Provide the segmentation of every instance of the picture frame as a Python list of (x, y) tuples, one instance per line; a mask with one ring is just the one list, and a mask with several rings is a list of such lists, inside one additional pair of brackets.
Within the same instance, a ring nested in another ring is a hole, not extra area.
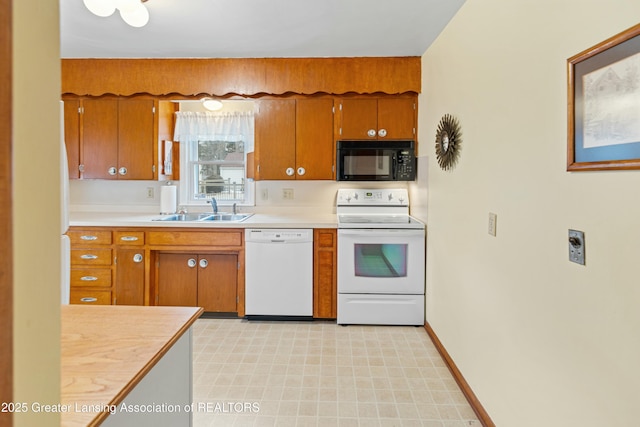
[(567, 60), (568, 96), (568, 130), (567, 171), (627, 170), (640, 169), (640, 23), (572, 57)]

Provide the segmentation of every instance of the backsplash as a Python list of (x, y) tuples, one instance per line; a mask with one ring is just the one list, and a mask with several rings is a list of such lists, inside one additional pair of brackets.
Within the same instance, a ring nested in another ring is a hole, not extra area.
[[(332, 181), (256, 181), (255, 186), (255, 206), (242, 206), (241, 210), (250, 212), (255, 211), (267, 212), (273, 210), (311, 208), (331, 213), (335, 211), (335, 199), (338, 188), (406, 188), (407, 184), (403, 182), (379, 183), (362, 182), (358, 183), (347, 183)], [(97, 180), (70, 180), (70, 211), (108, 211), (159, 212), (160, 206), (160, 188), (164, 183), (153, 181), (119, 181)], [(199, 207), (190, 207), (195, 211)]]

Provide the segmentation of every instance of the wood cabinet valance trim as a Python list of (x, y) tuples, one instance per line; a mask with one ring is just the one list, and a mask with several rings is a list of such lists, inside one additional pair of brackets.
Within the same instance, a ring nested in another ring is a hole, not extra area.
[(321, 93), (340, 95), (349, 93), (364, 94), (383, 93), (388, 94), (421, 93), (421, 57), (364, 57), (359, 58), (286, 58), (170, 59), (130, 59), (108, 58), (100, 59), (86, 58), (61, 60), (62, 95), (93, 96), (111, 95), (128, 96), (140, 94), (169, 97), (173, 96), (192, 97), (200, 95), (223, 96), (237, 95), (241, 96), (280, 95), (291, 93), (310, 95)]

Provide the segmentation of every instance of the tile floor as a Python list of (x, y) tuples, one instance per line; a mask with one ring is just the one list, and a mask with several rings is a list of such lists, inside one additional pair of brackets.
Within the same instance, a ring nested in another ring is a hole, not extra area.
[(193, 342), (194, 426), (385, 426), (480, 427), (480, 423), (461, 392), (425, 331), (423, 327), (371, 326), (340, 326), (333, 322), (258, 322), (239, 319), (199, 319), (194, 326)]

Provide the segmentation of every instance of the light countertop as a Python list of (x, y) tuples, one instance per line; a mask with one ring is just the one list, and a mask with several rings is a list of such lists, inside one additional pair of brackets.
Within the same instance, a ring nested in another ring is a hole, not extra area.
[(91, 410), (83, 411), (83, 408), (96, 408), (107, 405), (118, 405), (174, 344), (191, 326), (202, 312), (202, 308), (196, 307), (91, 306), (63, 305), (61, 313), (61, 405), (70, 411), (61, 411), (61, 425), (70, 427), (99, 425), (109, 415), (109, 411)]
[(154, 218), (161, 218), (159, 214), (128, 212), (75, 212), (70, 212), (70, 226), (94, 226), (117, 227), (174, 227), (197, 228), (337, 228), (337, 216), (334, 214), (320, 213), (307, 211), (303, 212), (294, 212), (256, 213), (242, 222), (222, 221), (154, 221)]

